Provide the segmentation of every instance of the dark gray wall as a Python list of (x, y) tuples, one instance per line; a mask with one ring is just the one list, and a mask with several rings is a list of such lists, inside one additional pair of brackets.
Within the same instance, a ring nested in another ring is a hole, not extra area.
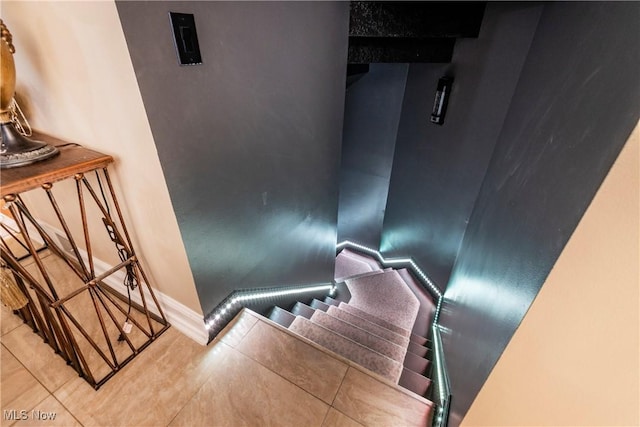
[[(451, 64), (411, 64), (409, 72), (399, 128), (381, 246), (383, 254), (394, 256), (412, 256), (442, 290), (446, 285), (471, 212), (490, 159), (536, 27), (542, 6), (533, 4), (491, 4), (487, 7), (478, 39), (458, 39)], [(438, 79), (447, 73), (454, 75), (455, 79), (444, 126), (438, 126), (429, 122)]]
[(371, 64), (369, 72), (348, 88), (345, 103), (344, 123), (338, 221), (338, 241), (348, 239), (378, 249), (380, 242), (394, 151), (407, 75), (408, 64)]
[[(542, 16), (486, 176), (467, 229), (445, 296), (446, 300), (440, 319), (447, 332), (443, 338), (453, 395), (451, 425), (458, 425), (543, 284), (549, 272), (640, 116), (640, 39), (638, 35), (640, 3), (610, 3), (551, 3), (545, 6)], [(579, 299), (582, 286), (600, 286), (606, 296), (606, 283), (575, 283), (575, 296)]]
[[(338, 180), (344, 100), (348, 29), (348, 2), (133, 2), (125, 1), (116, 3), (164, 173), (204, 312), (208, 314), (232, 289), (326, 282), (332, 280), (337, 227)], [(194, 13), (203, 61), (202, 65), (178, 66), (168, 15), (169, 11)]]

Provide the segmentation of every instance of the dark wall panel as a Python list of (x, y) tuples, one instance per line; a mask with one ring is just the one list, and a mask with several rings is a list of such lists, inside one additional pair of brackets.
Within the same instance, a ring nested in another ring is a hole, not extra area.
[[(144, 102), (204, 312), (210, 312), (232, 289), (323, 282), (332, 280), (337, 228), (338, 181), (345, 85), (348, 27), (348, 2), (138, 2), (122, 1), (117, 6)], [(169, 11), (195, 14), (203, 65), (178, 66), (168, 15)]]
[(345, 107), (338, 221), (338, 241), (349, 239), (377, 249), (380, 242), (396, 138), (407, 76), (408, 64), (371, 64), (370, 71), (347, 90)]
[[(492, 4), (487, 7), (478, 39), (458, 39), (451, 64), (411, 64), (409, 72), (399, 128), (381, 246), (383, 254), (394, 256), (412, 256), (441, 289), (446, 286), (470, 215), (506, 114), (534, 33), (542, 6), (533, 4)], [(429, 119), (433, 104), (438, 79), (448, 72), (455, 78), (445, 123), (441, 126), (430, 123)]]
[[(545, 7), (499, 140), (467, 229), (445, 296), (446, 300), (440, 320), (446, 331), (443, 339), (453, 392), (452, 425), (458, 425), (518, 326), (638, 119), (640, 114), (640, 39), (638, 35), (639, 3), (549, 3)], [(606, 283), (575, 283), (575, 297), (579, 299), (581, 286), (602, 286), (602, 294), (606, 296)]]

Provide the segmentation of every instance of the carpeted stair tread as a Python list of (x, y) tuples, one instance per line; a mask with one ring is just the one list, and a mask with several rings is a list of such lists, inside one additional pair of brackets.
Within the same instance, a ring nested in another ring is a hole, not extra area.
[(382, 270), (382, 267), (378, 261), (374, 258), (370, 256), (345, 248), (340, 252), (344, 255), (356, 260), (366, 263), (374, 270)]
[(399, 385), (419, 395), (424, 397), (427, 393), (431, 384), (431, 380), (408, 369), (404, 368), (399, 381)]
[(416, 343), (410, 342), (407, 347), (407, 351), (408, 351), (416, 355), (424, 358), (428, 358), (429, 349)]
[(315, 323), (375, 351), (388, 357), (400, 363), (403, 363), (406, 352), (405, 348), (370, 333), (365, 330), (332, 316), (320, 310), (316, 310), (310, 320)]
[(428, 376), (430, 361), (424, 358), (418, 356), (408, 351), (405, 356), (404, 363), (404, 367), (412, 371), (424, 376)]
[(407, 337), (400, 335), (381, 326), (358, 316), (347, 311), (338, 306), (331, 305), (327, 311), (327, 313), (344, 321), (354, 325), (371, 333), (406, 348), (409, 342)]
[(402, 336), (409, 340), (410, 334), (410, 330), (405, 329), (398, 326), (367, 312), (356, 307), (350, 304), (341, 303), (338, 307), (352, 314), (367, 320), (368, 321)]
[(402, 278), (396, 271), (392, 270), (378, 274), (345, 281), (351, 295), (349, 305), (369, 314), (375, 313), (375, 317), (381, 319), (390, 324), (407, 331), (407, 336), (410, 336), (420, 308), (420, 302)]
[(369, 276), (379, 274), (383, 272), (390, 271), (394, 270), (390, 268), (386, 268), (388, 269), (380, 270), (375, 270), (357, 274), (353, 275), (334, 279), (337, 283), (344, 282), (348, 280), (351, 280)]
[(269, 319), (277, 323), (286, 328), (288, 328), (295, 318), (295, 315), (277, 306), (275, 306), (272, 310), (269, 316)]
[(301, 302), (296, 302), (291, 311), (292, 315), (300, 316), (304, 317), (308, 319), (312, 316), (315, 311), (314, 309)]
[(336, 281), (341, 281), (345, 278), (373, 271), (373, 268), (367, 263), (351, 256), (343, 251), (336, 256), (335, 264), (334, 277)]
[(333, 332), (305, 318), (297, 316), (288, 329), (320, 345), (325, 348), (350, 360), (396, 383), (398, 383), (402, 370), (402, 364), (357, 343), (347, 338)]

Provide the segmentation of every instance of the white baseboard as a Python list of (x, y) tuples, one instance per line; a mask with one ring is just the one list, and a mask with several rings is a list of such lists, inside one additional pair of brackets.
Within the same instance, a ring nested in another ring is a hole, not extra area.
[[(9, 217), (1, 213), (0, 214), (0, 222), (9, 228), (13, 231), (17, 231), (17, 226), (13, 220)], [(0, 227), (0, 237), (5, 238), (11, 237), (10, 236), (10, 235), (4, 228)]]
[[(205, 326), (203, 315), (199, 314), (167, 295), (154, 288), (153, 292), (157, 299), (159, 304), (169, 323), (179, 331), (201, 345), (207, 345), (209, 334)], [(127, 298), (127, 288), (124, 284), (125, 274), (122, 269), (102, 280), (108, 285), (123, 296)], [(48, 224), (40, 222), (41, 227), (54, 239), (58, 239), (62, 249), (70, 247), (64, 232)], [(94, 257), (94, 268), (97, 277), (113, 267), (107, 263)], [(150, 311), (157, 315), (160, 313), (147, 289), (143, 286), (145, 300)], [(136, 303), (142, 305), (142, 300), (137, 289), (131, 292), (131, 300)], [(12, 220), (0, 214), (4, 223), (11, 226), (14, 231), (17, 227)], [(35, 229), (29, 232), (32, 238), (37, 241), (41, 240), (39, 235)], [(80, 255), (88, 266), (88, 257), (86, 251), (79, 249)]]

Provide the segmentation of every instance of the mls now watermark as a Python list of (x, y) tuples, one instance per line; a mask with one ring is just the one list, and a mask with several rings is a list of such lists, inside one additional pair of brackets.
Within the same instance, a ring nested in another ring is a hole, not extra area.
[(3, 410), (3, 419), (7, 421), (31, 420), (46, 421), (54, 421), (58, 413), (54, 412), (48, 412), (42, 411), (35, 409), (31, 411), (23, 410), (9, 409), (11, 410)]

